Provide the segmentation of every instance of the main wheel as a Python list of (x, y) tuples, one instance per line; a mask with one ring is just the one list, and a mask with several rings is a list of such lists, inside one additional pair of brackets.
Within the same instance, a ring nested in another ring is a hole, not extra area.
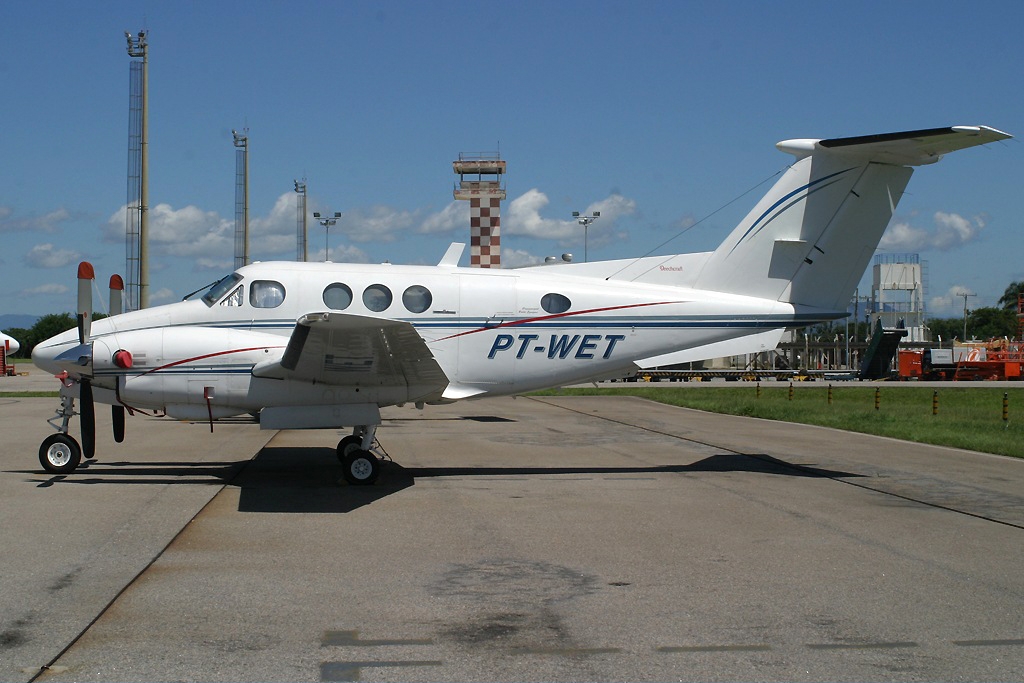
[(63, 433), (58, 433), (45, 438), (39, 449), (39, 460), (44, 470), (52, 474), (66, 474), (74, 471), (81, 462), (82, 451), (77, 441), (72, 437)]
[(346, 456), (353, 452), (353, 451), (361, 449), (362, 437), (355, 435), (351, 435), (341, 439), (337, 447), (337, 456), (340, 462), (344, 465)]
[(369, 485), (374, 483), (379, 476), (380, 466), (378, 459), (372, 453), (357, 448), (348, 453), (343, 460), (344, 476), (347, 482), (352, 485)]

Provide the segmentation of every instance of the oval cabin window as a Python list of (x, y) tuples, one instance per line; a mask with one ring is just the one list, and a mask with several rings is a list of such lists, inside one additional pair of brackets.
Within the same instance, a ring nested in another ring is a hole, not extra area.
[(556, 293), (548, 293), (543, 296), (541, 300), (541, 306), (543, 310), (551, 314), (556, 314), (568, 311), (571, 306), (571, 302), (566, 296)]
[(427, 310), (430, 306), (432, 302), (432, 297), (431, 293), (426, 287), (419, 285), (414, 285), (406, 289), (402, 297), (404, 306), (411, 312), (416, 313), (421, 313)]
[(349, 307), (353, 299), (353, 294), (351, 289), (346, 285), (342, 283), (332, 283), (326, 287), (323, 293), (323, 301), (331, 310), (344, 310)]
[(381, 312), (387, 309), (391, 305), (393, 298), (392, 294), (389, 288), (381, 284), (374, 284), (367, 287), (364, 291), (362, 297), (363, 302), (367, 309), (376, 312)]

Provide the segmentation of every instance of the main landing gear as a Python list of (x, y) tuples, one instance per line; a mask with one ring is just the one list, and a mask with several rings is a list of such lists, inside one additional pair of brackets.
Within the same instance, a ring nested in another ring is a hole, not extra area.
[(344, 478), (351, 485), (370, 485), (376, 481), (380, 473), (380, 459), (370, 451), (374, 441), (376, 425), (356, 427), (353, 434), (342, 439), (337, 446), (337, 456), (342, 465)]

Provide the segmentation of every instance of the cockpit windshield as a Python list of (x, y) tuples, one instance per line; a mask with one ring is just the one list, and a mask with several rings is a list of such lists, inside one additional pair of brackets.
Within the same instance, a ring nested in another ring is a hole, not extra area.
[(211, 307), (227, 293), (232, 290), (236, 284), (242, 280), (242, 276), (236, 273), (232, 273), (222, 279), (210, 288), (210, 289), (202, 298), (206, 305)]

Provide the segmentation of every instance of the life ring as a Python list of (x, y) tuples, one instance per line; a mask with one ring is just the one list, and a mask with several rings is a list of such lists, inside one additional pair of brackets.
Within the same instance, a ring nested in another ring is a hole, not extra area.
[(967, 360), (972, 362), (975, 361), (979, 361), (981, 356), (980, 350), (976, 348), (972, 348), (967, 357)]

